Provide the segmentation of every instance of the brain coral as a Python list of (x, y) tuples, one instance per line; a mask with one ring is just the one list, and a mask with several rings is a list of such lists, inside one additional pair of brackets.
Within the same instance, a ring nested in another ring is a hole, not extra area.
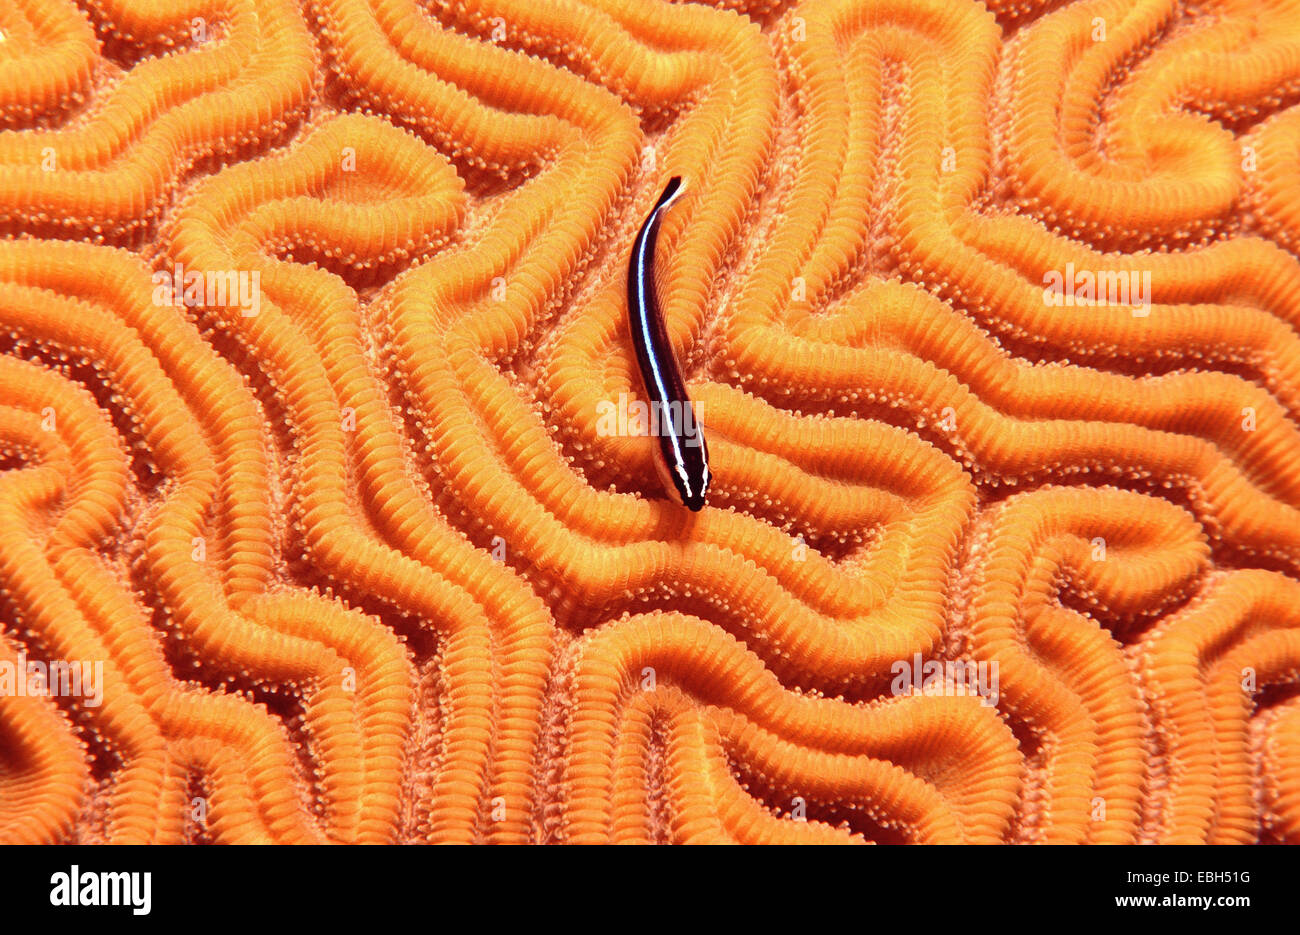
[[(1296, 0), (724, 0), (715, 5), (615, 0), (5, 0), (0, 28), (0, 842), (1296, 842), (1300, 835), (1300, 7)], [(713, 487), (699, 515), (673, 504), (658, 481), (654, 438), (601, 426), (602, 404), (632, 413), (641, 391), (626, 313), (627, 256), (645, 213), (673, 174), (691, 182), (660, 234), (658, 289), (670, 337), (708, 431)]]

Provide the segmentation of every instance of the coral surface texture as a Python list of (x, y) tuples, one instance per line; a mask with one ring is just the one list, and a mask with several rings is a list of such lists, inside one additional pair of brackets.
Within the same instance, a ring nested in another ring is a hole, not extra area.
[[(0, 842), (1284, 843), (1300, 841), (1300, 6), (1296, 0), (717, 0), (1, 0), (0, 5)], [(687, 192), (662, 218), (654, 282), (667, 334), (707, 438), (712, 485), (699, 513), (672, 501), (647, 405), (628, 319), (628, 259), (642, 222), (673, 175)]]

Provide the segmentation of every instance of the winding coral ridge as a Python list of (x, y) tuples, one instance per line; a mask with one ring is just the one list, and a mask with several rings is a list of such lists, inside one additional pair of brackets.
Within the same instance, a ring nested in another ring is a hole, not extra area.
[[(1300, 842), (1300, 1), (1046, 0), (731, 0), (711, 6), (624, 0), (15, 0), (0, 11), (0, 842)], [(599, 414), (638, 395), (622, 278), (636, 228), (670, 175), (692, 182), (660, 234), (663, 313), (708, 434), (714, 487), (698, 516), (670, 502), (657, 479), (653, 438), (609, 431)], [(5, 689), (4, 675), (37, 658), (102, 664), (102, 696)], [(1142, 301), (1049, 303), (1044, 284), (1068, 270), (1150, 284)], [(897, 664), (919, 661), (997, 673), (996, 693), (981, 699), (948, 675), (898, 688)]]

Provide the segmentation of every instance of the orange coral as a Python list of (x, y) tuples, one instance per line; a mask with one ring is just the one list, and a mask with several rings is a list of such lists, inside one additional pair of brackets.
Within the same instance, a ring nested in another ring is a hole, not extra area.
[[(1069, 4), (878, 0), (681, 4), (620, 0), (301, 0), (21, 0), (0, 10), (0, 816), (2, 841), (1238, 842), (1300, 840), (1300, 187), (1300, 10), (1292, 3), (1083, 0)], [(652, 438), (608, 432), (597, 413), (637, 396), (622, 278), (636, 228), (667, 176), (690, 178), (692, 194), (664, 222), (661, 303), (708, 435), (714, 486), (698, 516), (663, 498)], [(99, 665), (101, 693), (18, 690), (4, 677), (36, 659)], [(1069, 303), (1044, 288), (1069, 276)]]

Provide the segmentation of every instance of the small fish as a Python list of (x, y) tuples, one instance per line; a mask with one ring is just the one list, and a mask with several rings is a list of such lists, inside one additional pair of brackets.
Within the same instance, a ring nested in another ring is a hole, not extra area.
[(694, 512), (702, 509), (711, 478), (706, 442), (670, 344), (655, 290), (654, 254), (661, 217), (683, 194), (685, 188), (681, 176), (673, 176), (639, 231), (631, 254), (627, 282), (629, 318), (636, 357), (651, 407), (660, 414), (658, 437), (662, 457), (655, 462), (666, 490), (679, 503)]

